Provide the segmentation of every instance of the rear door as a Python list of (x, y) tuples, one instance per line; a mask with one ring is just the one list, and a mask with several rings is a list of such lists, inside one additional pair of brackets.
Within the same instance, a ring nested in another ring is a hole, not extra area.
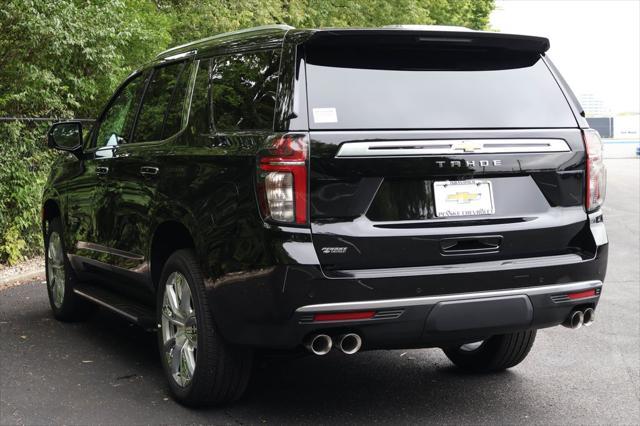
[(309, 43), (306, 49), (306, 76), (311, 147), (310, 210), (314, 246), (326, 274), (341, 276), (356, 270), (415, 267), (546, 256), (588, 256), (593, 247), (585, 233), (586, 217), (583, 205), (583, 180), (585, 157), (581, 133), (567, 100), (539, 51), (441, 41), (432, 44), (412, 37), (395, 44), (392, 38), (349, 41), (348, 37), (336, 44), (336, 38), (325, 43)]

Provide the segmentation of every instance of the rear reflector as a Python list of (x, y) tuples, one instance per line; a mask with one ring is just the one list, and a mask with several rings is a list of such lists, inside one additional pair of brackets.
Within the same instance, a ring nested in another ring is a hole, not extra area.
[(573, 300), (578, 299), (587, 298), (596, 296), (596, 291), (597, 290), (593, 289), (592, 290), (582, 291), (584, 292), (572, 293), (567, 295), (569, 299)]
[(374, 317), (376, 311), (364, 311), (360, 312), (352, 312), (332, 313), (314, 314), (314, 321), (338, 321), (353, 320), (370, 319)]

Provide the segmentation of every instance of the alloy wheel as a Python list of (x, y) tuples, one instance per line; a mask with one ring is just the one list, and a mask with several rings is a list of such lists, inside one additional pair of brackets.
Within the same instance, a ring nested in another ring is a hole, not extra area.
[(49, 242), (47, 250), (47, 274), (49, 290), (55, 307), (59, 309), (62, 305), (64, 300), (65, 286), (65, 281), (64, 258), (61, 239), (59, 233), (54, 231), (49, 235)]
[(196, 368), (197, 352), (197, 324), (193, 299), (189, 285), (185, 277), (179, 272), (172, 272), (166, 281), (163, 300), (161, 326), (164, 356), (173, 378), (178, 385), (182, 387), (188, 386), (192, 379)]
[(464, 344), (460, 346), (460, 350), (464, 352), (471, 352), (476, 350), (480, 348), (484, 342), (484, 340), (480, 341), (478, 341), (465, 344)]

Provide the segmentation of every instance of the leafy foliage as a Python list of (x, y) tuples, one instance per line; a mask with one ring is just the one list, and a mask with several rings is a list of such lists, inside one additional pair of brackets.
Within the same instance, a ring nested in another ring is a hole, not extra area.
[[(131, 71), (132, 65), (146, 61), (156, 50), (166, 47), (170, 40), (169, 29), (170, 17), (157, 13), (155, 5), (143, 0), (101, 0), (92, 2), (68, 0), (9, 0), (0, 10), (0, 116), (92, 117), (124, 76)], [(45, 148), (44, 135), (49, 123), (0, 122), (0, 140), (3, 152), (0, 158), (0, 262), (14, 263), (41, 250), (39, 210), (41, 191), (55, 154)]]
[[(286, 23), (296, 27), (358, 26), (366, 27), (400, 23), (460, 25), (478, 29), (486, 27), (489, 15), (494, 6), (494, 0), (153, 0), (5, 0), (0, 11), (0, 117), (94, 117), (119, 83), (131, 70), (167, 47), (221, 32), (270, 23)], [(48, 124), (0, 121), (0, 140), (3, 150), (0, 160), (0, 263), (13, 263), (40, 251), (39, 209), (41, 190), (55, 154), (44, 148), (44, 136)]]
[(39, 224), (40, 220), (39, 213), (40, 199), (42, 187), (45, 183), (49, 167), (54, 155), (51, 151), (43, 148), (38, 136), (46, 131), (47, 125), (29, 125), (18, 122), (0, 124), (0, 141), (2, 141), (3, 152), (0, 156), (0, 260), (11, 264), (20, 260), (25, 256), (36, 254), (40, 249), (41, 245)]

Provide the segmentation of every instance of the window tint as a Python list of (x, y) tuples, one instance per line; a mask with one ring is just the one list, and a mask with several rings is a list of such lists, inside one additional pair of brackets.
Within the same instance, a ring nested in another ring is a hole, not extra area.
[(449, 50), (381, 47), (374, 50), (365, 47), (357, 49), (310, 49), (307, 56), (307, 79), (310, 127), (316, 129), (473, 128), (576, 127), (576, 122), (569, 105), (551, 73), (539, 55), (495, 49), (453, 49)]
[(98, 128), (95, 147), (100, 148), (114, 146), (127, 142), (127, 139), (130, 135), (143, 88), (147, 74), (141, 74), (130, 80), (113, 101), (103, 116)]
[(184, 63), (179, 63), (158, 68), (154, 70), (143, 99), (143, 103), (138, 117), (133, 142), (159, 141), (171, 136), (180, 130), (182, 122), (182, 113), (189, 77), (188, 66)]
[(256, 129), (272, 129), (276, 95), (279, 63), (279, 55), (272, 51), (264, 51), (222, 56), (213, 59), (213, 68), (211, 74), (211, 99), (213, 107), (214, 125), (217, 131), (226, 131)]

